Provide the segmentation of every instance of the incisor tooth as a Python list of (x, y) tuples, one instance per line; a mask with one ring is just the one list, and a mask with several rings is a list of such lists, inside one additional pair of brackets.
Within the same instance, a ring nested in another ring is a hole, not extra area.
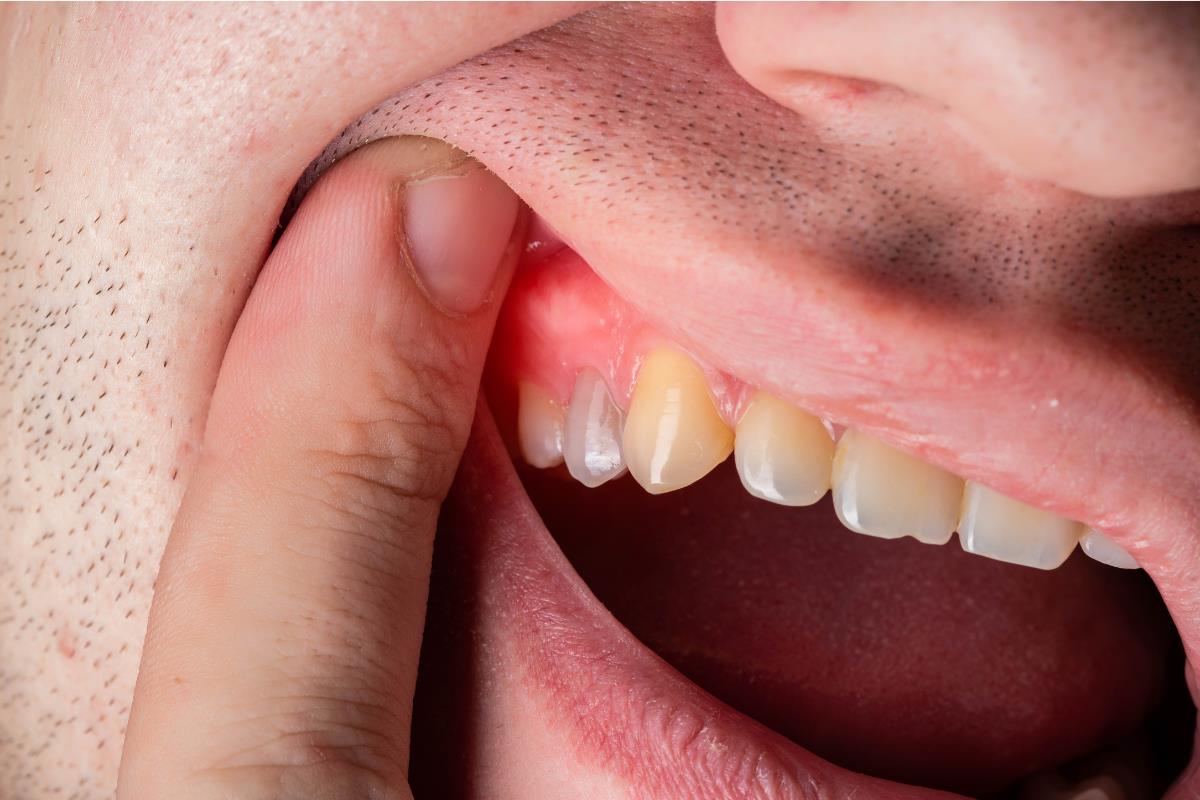
[(604, 379), (594, 368), (584, 368), (577, 377), (567, 415), (564, 437), (564, 460), (571, 475), (586, 486), (594, 488), (624, 473), (625, 467), (621, 446), (621, 412), (612, 399)]
[(1088, 528), (1080, 538), (1080, 545), (1085, 554), (1094, 559), (1111, 566), (1123, 569), (1138, 569), (1140, 565), (1126, 550), (1107, 536), (1094, 529)]
[(625, 457), (632, 475), (649, 493), (658, 494), (684, 487), (703, 477), (731, 453), (733, 445), (733, 432), (723, 421), (715, 408), (703, 373), (689, 357), (675, 350), (661, 349), (651, 352), (639, 371), (625, 426), (623, 441)]
[(563, 463), (563, 436), (565, 425), (565, 413), (563, 408), (551, 398), (549, 394), (538, 386), (527, 381), (520, 381), (518, 385), (518, 439), (525, 461), (535, 467), (544, 469)]
[(1061, 565), (1071, 553), (1083, 532), (1083, 527), (1078, 523), (1028, 505), (972, 481), (967, 481), (962, 504), (962, 511), (958, 528), (962, 548), (968, 552), (1011, 563), (1043, 569), (1054, 569)]
[(757, 497), (787, 506), (806, 506), (817, 502), (829, 489), (835, 444), (819, 419), (764, 392), (758, 392), (737, 424), (735, 440), (735, 460), (741, 481), (748, 492)]
[(834, 459), (832, 479), (833, 500), (837, 515), (845, 526), (856, 532), (883, 538), (897, 538), (908, 535), (928, 544), (945, 544), (951, 536), (958, 518), (963, 482), (959, 477), (893, 448), (874, 438), (854, 430), (846, 430), (838, 443)]

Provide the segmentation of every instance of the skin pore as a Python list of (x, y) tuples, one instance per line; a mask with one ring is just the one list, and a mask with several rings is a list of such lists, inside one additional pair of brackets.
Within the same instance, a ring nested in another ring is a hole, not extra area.
[[(787, 80), (810, 71), (845, 71), (814, 48), (811, 63), (786, 63), (777, 51), (751, 48), (755, 26), (846, 36), (887, 27), (887, 19), (722, 17), (719, 43), (711, 9), (604, 8), (523, 41), (519, 37), (574, 14), (573, 6), (151, 8), (7, 7), (0, 10), (5, 59), (0, 97), (0, 397), (0, 531), (0, 794), (99, 798), (112, 795), (158, 564), (197, 455), (219, 363), (294, 184), (328, 143), (338, 155), (366, 138), (414, 132), (446, 138), (480, 158), (563, 233), (605, 278), (642, 305), (683, 274), (695, 285), (669, 323), (694, 334), (718, 360), (751, 365), (765, 385), (784, 386), (794, 365), (776, 359), (775, 343), (719, 345), (725, 329), (772, 298), (799, 301), (794, 278), (776, 268), (780, 254), (803, 248), (816, 264), (801, 277), (873, 298), (893, 290), (913, 305), (976, 308), (998, 326), (1020, 323), (1063, 344), (1056, 352), (1098, 372), (1083, 399), (1122, 393), (1134, 371), (1147, 382), (1121, 399), (1167, 398), (1138, 416), (1157, 425), (1164, 456), (1131, 447), (1121, 462), (1135, 473), (1160, 476), (1182, 498), (1194, 488), (1198, 254), (1196, 194), (1126, 201), (1148, 187), (1135, 181), (1086, 182), (1110, 158), (1132, 161), (1130, 138), (1099, 143), (1054, 178), (1104, 200), (1037, 180), (1066, 133), (1006, 149), (963, 97), (971, 72), (949, 89), (897, 72), (883, 59), (844, 79)], [(1079, 121), (1046, 109), (1091, 107), (1078, 93), (1095, 48), (1121, 69), (1120, 96), (1157, 97), (1157, 102), (1119, 106), (1125, 126), (1164, 137), (1143, 146), (1158, 157), (1197, 129), (1184, 110), (1167, 126), (1154, 126), (1156, 110), (1196, 108), (1196, 29), (1195, 7), (1178, 11), (1045, 12), (1038, 39), (1004, 36), (1002, 49), (1031, 59), (1049, 51), (1067, 53), (1049, 99), (1016, 92), (992, 101), (1042, 131), (1077, 130)], [(510, 766), (514, 782), (552, 762), (581, 786), (606, 784), (543, 731)], [(932, 460), (962, 459), (990, 475), (1012, 475), (1002, 444), (982, 438), (973, 453), (957, 445), (960, 432), (921, 445)], [(831, 412), (851, 413), (828, 376), (842, 368), (827, 346), (800, 372)], [(881, 416), (919, 431), (938, 416), (935, 379)], [(1164, 577), (1196, 611), (1197, 545), (1173, 543), (1175, 571)], [(1161, 167), (1151, 190), (1195, 187), (1195, 163)], [(487, 712), (514, 721), (531, 712), (515, 689)], [(920, 35), (946, 37), (975, 19), (923, 19)], [(1062, 449), (1078, 454), (1060, 472), (1082, 474), (1094, 455), (1067, 434)], [(1009, 33), (1031, 27), (993, 10)], [(1003, 399), (982, 398), (978, 414), (994, 413)], [(376, 105), (381, 111), (337, 136)], [(1183, 499), (1162, 517), (1178, 520)], [(887, 317), (894, 307), (862, 305)]]

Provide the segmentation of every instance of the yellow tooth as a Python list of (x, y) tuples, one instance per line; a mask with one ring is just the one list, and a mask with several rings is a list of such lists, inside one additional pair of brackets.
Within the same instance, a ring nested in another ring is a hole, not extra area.
[(733, 432), (723, 421), (714, 405), (703, 373), (691, 359), (677, 350), (659, 349), (649, 354), (639, 373), (624, 428), (623, 450), (630, 473), (649, 493), (658, 494), (684, 487), (701, 478), (729, 456), (733, 446)]
[(758, 392), (736, 426), (735, 459), (740, 478), (747, 491), (753, 495), (782, 505), (806, 506), (817, 502), (830, 488), (831, 469), (835, 445), (829, 433), (819, 419), (764, 392)]
[(1081, 524), (1033, 507), (972, 481), (966, 481), (958, 530), (961, 547), (968, 552), (1011, 563), (1042, 569), (1055, 569), (1069, 557), (1085, 530)]
[(562, 406), (552, 400), (549, 394), (538, 386), (527, 381), (520, 381), (518, 385), (518, 438), (524, 459), (531, 465), (538, 468), (549, 468), (563, 463), (563, 435), (565, 424), (565, 411)]
[(853, 531), (882, 538), (897, 538), (908, 535), (928, 544), (944, 544), (949, 541), (957, 521), (963, 488), (962, 479), (855, 430), (847, 430), (838, 442), (834, 460), (832, 486), (835, 511), (844, 525)]

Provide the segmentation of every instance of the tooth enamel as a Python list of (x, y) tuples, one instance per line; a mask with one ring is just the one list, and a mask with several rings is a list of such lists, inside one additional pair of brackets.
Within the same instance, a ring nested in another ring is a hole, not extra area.
[(549, 394), (536, 385), (526, 381), (520, 381), (518, 385), (518, 441), (525, 461), (536, 468), (548, 468), (563, 463), (563, 438), (565, 423), (564, 409), (550, 398)]
[(631, 474), (649, 493), (658, 494), (681, 488), (695, 482), (728, 457), (733, 447), (733, 431), (723, 422), (714, 405), (703, 373), (691, 359), (678, 351), (661, 349), (650, 353), (639, 372), (624, 430), (624, 451)]
[(1124, 795), (1114, 796), (1102, 788), (1094, 787), (1090, 787), (1073, 794), (1063, 796), (1064, 800), (1096, 800), (1121, 800)]
[(1137, 569), (1141, 566), (1127, 551), (1107, 536), (1094, 529), (1088, 528), (1080, 538), (1080, 547), (1086, 555), (1098, 561), (1117, 568), (1126, 569)]
[(833, 501), (837, 515), (846, 527), (856, 532), (883, 538), (897, 538), (908, 535), (928, 544), (945, 544), (953, 534), (962, 497), (963, 480), (954, 475), (893, 448), (874, 438), (849, 428), (838, 441), (833, 464), (832, 483)]
[(769, 501), (790, 506), (806, 506), (817, 502), (829, 489), (835, 444), (821, 420), (764, 392), (758, 392), (737, 424), (735, 439), (735, 462), (743, 485), (750, 494)]
[(586, 486), (594, 488), (624, 473), (625, 467), (621, 444), (622, 423), (620, 410), (614, 402), (602, 376), (593, 368), (585, 368), (577, 376), (567, 414), (564, 435), (564, 460), (571, 475)]
[(1054, 569), (1061, 565), (1071, 553), (1083, 532), (1083, 527), (1078, 523), (1038, 509), (1003, 495), (978, 483), (967, 481), (962, 504), (962, 511), (958, 528), (961, 546), (968, 552), (1012, 563), (1043, 569)]
[(1087, 780), (1079, 784), (1073, 789), (1059, 795), (1064, 800), (1124, 800), (1128, 796), (1118, 781), (1110, 776), (1102, 775)]

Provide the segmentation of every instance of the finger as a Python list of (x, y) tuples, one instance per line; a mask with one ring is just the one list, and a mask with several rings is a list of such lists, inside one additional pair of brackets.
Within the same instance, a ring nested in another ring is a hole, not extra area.
[(750, 83), (783, 105), (795, 108), (804, 101), (805, 73), (825, 73), (894, 85), (943, 104), (968, 123), (983, 148), (1018, 172), (1095, 195), (1127, 196), (1178, 191), (1200, 186), (1200, 80), (1200, 8), (1188, 4), (1084, 6), (1065, 4), (1026, 5), (796, 4), (724, 3), (717, 12), (718, 37), (732, 66)]
[(436, 516), (465, 445), (497, 305), (520, 245), (519, 201), (498, 179), (458, 151), (432, 140), (413, 137), (376, 142), (338, 163), (310, 192), (264, 267), (228, 346), (210, 408), (202, 453), (170, 536), (157, 584), (120, 772), (120, 798), (213, 798), (404, 797), (410, 718)]

